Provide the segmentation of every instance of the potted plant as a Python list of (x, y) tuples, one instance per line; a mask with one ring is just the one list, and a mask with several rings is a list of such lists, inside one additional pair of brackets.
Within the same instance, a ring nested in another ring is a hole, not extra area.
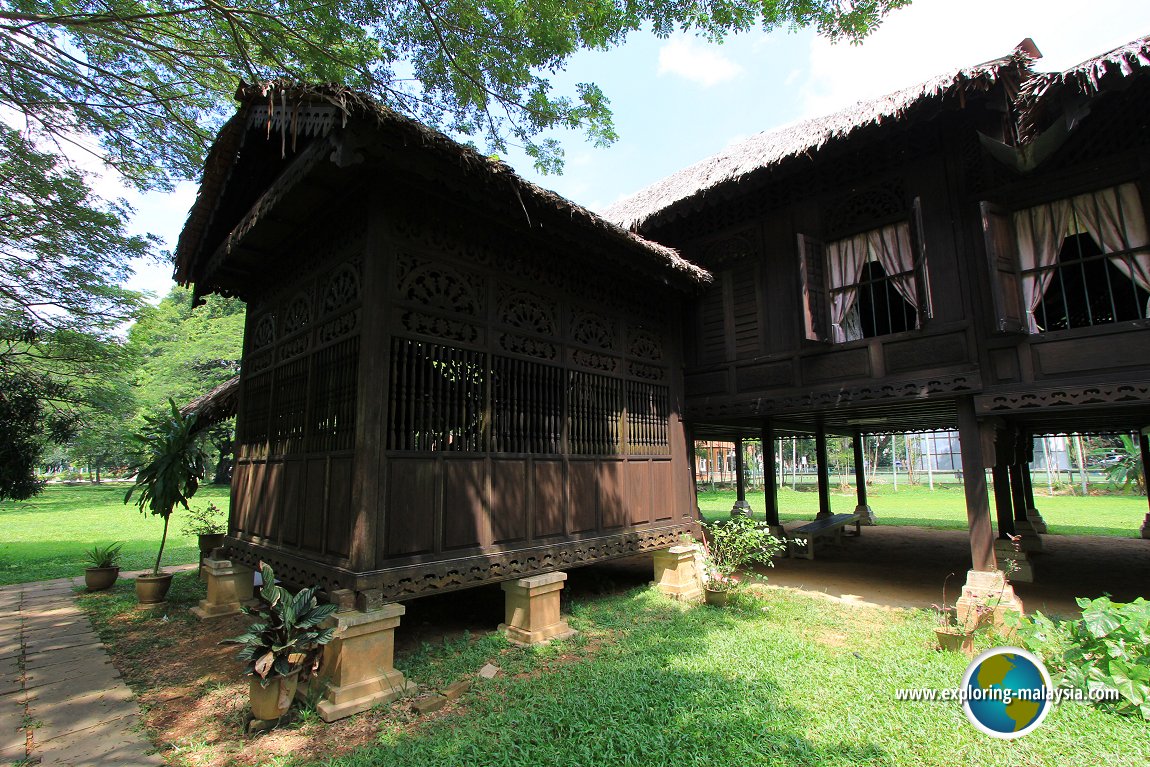
[(999, 592), (970, 602), (960, 611), (956, 605), (947, 604), (946, 591), (947, 583), (954, 573), (950, 573), (943, 581), (943, 603), (931, 605), (936, 613), (935, 635), (939, 648), (947, 651), (962, 652), (970, 657), (974, 655), (973, 638), (977, 632), (993, 623), (995, 611), (999, 608), (1008, 582), (1007, 577), (1013, 570), (1008, 562)]
[(301, 669), (316, 667), (320, 648), (333, 638), (334, 628), (321, 628), (320, 624), (338, 608), (333, 604), (319, 604), (315, 595), (319, 587), (306, 588), (293, 595), (284, 588), (276, 585), (274, 571), (269, 565), (261, 563), (262, 585), (258, 593), (258, 604), (253, 607), (243, 607), (244, 612), (259, 619), (244, 634), (221, 643), (240, 645), (239, 659), (247, 662), (245, 673), (251, 676), (250, 695), (253, 717), (258, 720), (275, 720), (283, 716), (291, 705)]
[[(703, 524), (704, 536), (701, 546), (702, 574), (705, 599), (708, 604), (721, 606), (726, 604), (730, 594), (742, 585), (735, 575), (738, 570), (755, 563), (773, 566), (772, 558), (782, 550), (783, 542), (771, 535), (765, 526), (747, 517), (738, 516)], [(747, 576), (762, 579), (761, 575), (750, 571)]]
[(188, 509), (188, 518), (183, 527), (184, 535), (197, 535), (200, 565), (202, 571), (203, 560), (209, 556), (214, 549), (222, 546), (226, 533), (226, 523), (222, 510), (213, 503), (209, 502), (206, 506)]
[(124, 497), (127, 504), (138, 490), (136, 502), (142, 513), (160, 516), (164, 524), (160, 546), (152, 573), (138, 576), (136, 580), (137, 597), (141, 604), (163, 603), (171, 583), (171, 573), (161, 573), (160, 568), (171, 514), (178, 504), (188, 509), (188, 501), (195, 493), (206, 469), (206, 457), (199, 444), (196, 413), (183, 414), (169, 398), (170, 414), (148, 419), (145, 429), (134, 437), (140, 457), (135, 465), (135, 484)]
[(120, 569), (119, 564), (123, 542), (115, 542), (105, 546), (97, 545), (85, 552), (86, 558), (91, 562), (91, 566), (85, 569), (85, 583), (88, 590), (93, 591), (105, 590), (111, 587), (117, 580)]

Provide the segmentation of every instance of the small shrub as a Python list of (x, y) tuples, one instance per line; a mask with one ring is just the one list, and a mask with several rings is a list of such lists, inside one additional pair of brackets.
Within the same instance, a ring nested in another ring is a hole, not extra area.
[(736, 571), (755, 563), (773, 566), (772, 557), (783, 549), (783, 542), (770, 534), (766, 526), (747, 517), (738, 516), (703, 525), (707, 537), (703, 544), (703, 571), (706, 588), (718, 591), (730, 591), (738, 587), (739, 583), (733, 576)]
[(118, 566), (121, 556), (121, 550), (124, 544), (121, 542), (115, 542), (105, 546), (101, 546), (97, 545), (92, 548), (85, 551), (84, 554), (87, 560), (91, 563), (90, 566), (94, 568), (109, 568)]
[(1129, 603), (1114, 603), (1107, 596), (1092, 600), (1082, 598), (1076, 599), (1083, 616), (1076, 620), (1055, 620), (1036, 612), (1033, 616), (1014, 619), (1020, 640), (1025, 648), (1041, 657), (1059, 687), (1095, 694), (1105, 690), (1118, 699), (1098, 704), (1125, 715), (1138, 715), (1150, 722), (1150, 602), (1141, 597)]

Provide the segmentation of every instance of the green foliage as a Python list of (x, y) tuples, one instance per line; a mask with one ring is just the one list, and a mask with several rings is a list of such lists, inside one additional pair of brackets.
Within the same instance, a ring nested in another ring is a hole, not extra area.
[(20, 114), (36, 132), (59, 138), (87, 134), (97, 137), (106, 162), (139, 185), (163, 188), (200, 172), (204, 147), (228, 109), (239, 76), (252, 83), (283, 77), (296, 81), (337, 82), (366, 90), (398, 111), (466, 136), (485, 136), (492, 151), (500, 151), (509, 138), (521, 143), (542, 168), (556, 169), (562, 158), (555, 140), (535, 138), (549, 128), (579, 129), (598, 145), (615, 140), (608, 99), (594, 83), (578, 83), (571, 94), (553, 94), (548, 75), (562, 70), (575, 51), (610, 49), (644, 26), (663, 38), (680, 28), (718, 42), (731, 33), (763, 28), (813, 26), (826, 36), (856, 41), (875, 28), (884, 14), (910, 0), (811, 1), (798, 4), (773, 0), (729, 0), (721, 3), (648, 1), (620, 3), (609, 0), (396, 0), (386, 3), (363, 0), (329, 3), (295, 0), (172, 5), (160, 2), (113, 0), (95, 6), (55, 0), (33, 4), (8, 0), (0, 4), (0, 55), (8, 75), (0, 85), (0, 105)]
[(268, 564), (261, 566), (262, 585), (258, 594), (259, 604), (253, 608), (245, 607), (244, 612), (263, 621), (250, 626), (247, 632), (221, 643), (241, 645), (237, 658), (248, 663), (244, 673), (259, 677), (263, 686), (274, 678), (286, 676), (304, 667), (314, 659), (321, 646), (331, 641), (334, 635), (334, 628), (320, 629), (320, 624), (337, 610), (335, 604), (320, 605), (315, 595), (319, 586), (302, 589), (293, 596), (287, 589), (276, 585), (274, 571)]
[(115, 542), (104, 546), (97, 545), (85, 551), (85, 556), (94, 568), (109, 568), (118, 566), (121, 556), (121, 551), (123, 547), (123, 542)]
[(1135, 439), (1128, 435), (1119, 435), (1119, 444), (1115, 446), (1095, 448), (1091, 451), (1092, 457), (1105, 459), (1110, 461), (1104, 465), (1108, 482), (1125, 490), (1133, 485), (1139, 493), (1145, 495), (1147, 491), (1145, 469), (1142, 464), (1140, 448)]
[(227, 529), (227, 517), (215, 503), (208, 502), (204, 507), (193, 507), (188, 510), (187, 518), (182, 527), (184, 534), (189, 536), (214, 535), (225, 533)]
[(1115, 691), (1119, 697), (1118, 701), (1098, 704), (1122, 714), (1139, 716), (1150, 722), (1150, 602), (1141, 597), (1129, 603), (1114, 603), (1107, 596), (1092, 600), (1081, 598), (1076, 600), (1082, 611), (1081, 619), (1073, 620), (1051, 619), (1041, 613), (1015, 620), (1017, 630), (1024, 647), (1041, 657), (1059, 687), (1091, 693), (1098, 691)]
[[(739, 570), (756, 563), (773, 567), (772, 557), (781, 552), (784, 546), (783, 542), (771, 535), (764, 525), (741, 515), (704, 524), (705, 539), (703, 543), (703, 574), (706, 587), (712, 590), (728, 591), (736, 589), (740, 584), (733, 576)], [(761, 577), (754, 573), (748, 573), (752, 577)]]
[(169, 400), (170, 412), (168, 416), (149, 419), (147, 428), (135, 437), (140, 449), (140, 457), (136, 467), (136, 481), (125, 496), (124, 503), (128, 503), (138, 490), (136, 502), (142, 513), (160, 516), (164, 521), (164, 531), (153, 572), (158, 573), (171, 513), (178, 504), (188, 509), (188, 501), (196, 492), (206, 470), (204, 456), (195, 427), (197, 418), (195, 413), (183, 415), (173, 401)]

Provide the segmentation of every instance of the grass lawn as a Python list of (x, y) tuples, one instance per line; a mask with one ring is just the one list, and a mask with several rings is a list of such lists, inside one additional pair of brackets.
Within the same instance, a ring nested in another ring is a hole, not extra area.
[[(0, 506), (0, 585), (81, 575), (87, 563), (83, 552), (97, 544), (103, 545), (115, 541), (124, 541), (122, 568), (129, 571), (153, 566), (163, 530), (162, 519), (141, 514), (136, 506), (123, 504), (124, 495), (130, 486), (126, 483), (97, 485), (47, 486), (41, 494), (26, 501), (4, 501)], [(163, 565), (194, 563), (198, 555), (195, 537), (182, 536), (182, 509), (172, 515)], [(191, 504), (206, 505), (210, 500), (226, 512), (229, 506), (229, 488), (222, 486), (205, 486), (197, 493)]]
[[(439, 713), (419, 716), (403, 701), (327, 726), (305, 708), (279, 735), (244, 737), (239, 709), (246, 694), (241, 678), (223, 676), (219, 660), (188, 668), (164, 685), (147, 678), (170, 665), (157, 659), (176, 652), (185, 666), (196, 661), (178, 642), (190, 641), (190, 634), (221, 631), (208, 623), (190, 633), (180, 608), (169, 607), (163, 622), (136, 609), (127, 593), (83, 597), (123, 668), (134, 669), (127, 679), (145, 695), (145, 720), (171, 765), (302, 764), (349, 767), (452, 765), (668, 765), (785, 765), (923, 767), (1089, 764), (1127, 766), (1150, 764), (1150, 724), (1074, 703), (1059, 704), (1036, 731), (1017, 741), (1003, 742), (979, 733), (967, 721), (958, 703), (896, 702), (897, 688), (956, 688), (968, 661), (964, 656), (934, 651), (931, 612), (861, 606), (849, 607), (797, 591), (757, 586), (727, 609), (677, 603), (644, 588), (572, 604), (571, 624), (581, 632), (576, 638), (533, 649), (513, 647), (495, 632), (442, 641), (396, 659), (409, 678), (431, 691), (465, 676), (476, 680), (471, 691)], [(475, 671), (492, 661), (505, 672), (492, 680), (475, 679)], [(418, 614), (418, 601), (409, 605), (408, 619)]]
[[(1148, 511), (1147, 497), (1135, 495), (1093, 495), (1088, 497), (1067, 495), (1043, 495), (1036, 491), (1035, 501), (1052, 534), (1139, 537), (1139, 527)], [(938, 487), (933, 491), (921, 486), (902, 486), (896, 491), (889, 485), (868, 486), (868, 502), (880, 524), (962, 529), (967, 527), (965, 497), (961, 487)], [(812, 487), (798, 490), (782, 486), (778, 492), (781, 520), (812, 519), (818, 510), (818, 492)], [(697, 497), (704, 518), (714, 520), (728, 515), (736, 497), (735, 491), (701, 491)], [(831, 507), (836, 512), (853, 511), (856, 503), (853, 487), (847, 493), (838, 492), (838, 486), (832, 481)], [(761, 519), (765, 502), (761, 493), (748, 492), (748, 503)]]

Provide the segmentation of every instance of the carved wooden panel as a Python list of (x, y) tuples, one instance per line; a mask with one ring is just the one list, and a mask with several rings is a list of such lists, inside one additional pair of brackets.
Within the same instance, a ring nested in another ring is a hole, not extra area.
[(704, 373), (688, 374), (684, 376), (685, 389), (688, 396), (701, 396), (724, 393), (728, 392), (728, 376), (725, 370)]
[(759, 269), (757, 264), (748, 264), (736, 268), (732, 273), (732, 302), (731, 315), (733, 326), (731, 334), (733, 339), (735, 357), (740, 359), (755, 357), (762, 353), (763, 346), (762, 329), (760, 325), (760, 315), (759, 298), (762, 294), (762, 287), (759, 281)]
[[(492, 460), (491, 485), (490, 520), (492, 544), (507, 544), (526, 540), (528, 533), (528, 509), (527, 505), (528, 487), (527, 462), (522, 460)], [(556, 506), (562, 499), (553, 499), (545, 496), (542, 500), (550, 506)]]
[(486, 471), (482, 460), (449, 460), (442, 463), (443, 501), (443, 551), (491, 544), (487, 521)]
[(651, 461), (629, 461), (626, 465), (627, 505), (630, 516), (630, 525), (641, 525), (648, 524), (652, 519), (652, 506), (654, 496), (651, 477)]
[(804, 358), (801, 362), (802, 379), (804, 383), (820, 383), (857, 378), (867, 378), (870, 374), (869, 352), (867, 348), (863, 347), (850, 350), (825, 353)]
[(1150, 356), (1150, 333), (1141, 328), (1132, 332), (1108, 334), (1085, 334), (1080, 338), (1069, 338), (1032, 344), (1037, 369), (1045, 376), (1054, 376), (1083, 371), (1092, 371), (1100, 369), (1146, 366)]
[(887, 372), (898, 373), (957, 364), (969, 361), (965, 333), (951, 333), (943, 335), (929, 336), (883, 344)]
[(321, 552), (323, 548), (324, 538), (323, 532), (324, 512), (327, 496), (327, 458), (312, 458), (307, 460), (305, 506), (307, 511), (304, 515), (301, 536), (301, 546), (306, 550)]
[(353, 519), (352, 498), (353, 476), (353, 459), (349, 456), (330, 458), (328, 481), (328, 495), (325, 550), (327, 554), (344, 558), (349, 557)]
[(789, 361), (778, 362), (739, 367), (735, 369), (736, 388), (738, 392), (749, 392), (772, 388), (790, 387), (794, 385), (794, 377), (793, 364)]
[(1018, 351), (1014, 348), (990, 350), (989, 355), (993, 380), (998, 383), (1014, 382), (1020, 380), (1020, 375)]
[(628, 523), (627, 510), (627, 492), (623, 475), (623, 462), (612, 460), (605, 460), (598, 464), (599, 486), (599, 505), (601, 524), (601, 530), (613, 530), (624, 526)]
[(386, 518), (384, 527), (386, 531), (386, 556), (398, 557), (431, 552), (435, 549), (434, 523), (436, 514), (437, 474), (435, 461), (431, 459), (394, 459), (389, 462)]
[(653, 520), (657, 522), (671, 519), (676, 516), (675, 511), (675, 481), (673, 464), (669, 461), (651, 461), (652, 486), (653, 490), (652, 499)]
[(570, 532), (575, 533), (589, 532), (598, 528), (599, 474), (596, 461), (572, 461), (569, 468), (569, 474)]
[(567, 514), (567, 497), (563, 463), (557, 460), (553, 461), (534, 460), (533, 465), (533, 482), (534, 486), (533, 503), (530, 512), (533, 522), (533, 536), (538, 539), (565, 535), (565, 522)]

